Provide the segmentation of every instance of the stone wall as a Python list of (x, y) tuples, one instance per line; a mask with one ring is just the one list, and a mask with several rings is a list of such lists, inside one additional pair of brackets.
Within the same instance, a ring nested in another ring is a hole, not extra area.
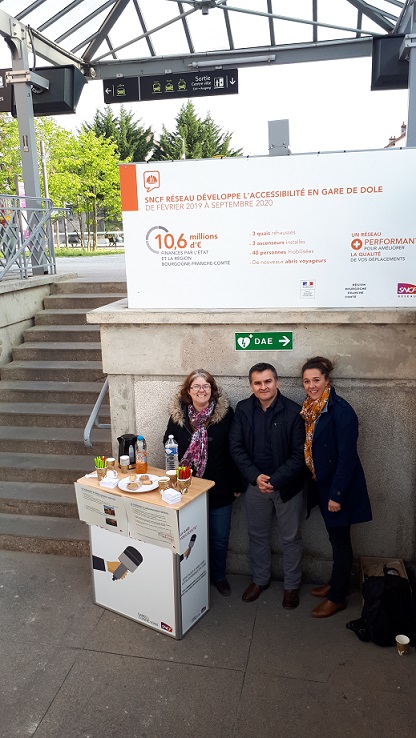
[[(163, 465), (162, 437), (168, 420), (170, 399), (185, 375), (193, 369), (203, 367), (213, 373), (234, 407), (238, 400), (250, 394), (247, 376), (250, 366), (259, 361), (267, 361), (275, 365), (279, 373), (281, 392), (300, 403), (304, 398), (300, 375), (301, 367), (306, 358), (317, 354), (329, 356), (336, 364), (334, 383), (338, 393), (352, 404), (360, 420), (360, 454), (365, 471), (373, 507), (374, 522), (353, 527), (354, 555), (399, 557), (411, 562), (415, 557), (416, 504), (415, 499), (415, 452), (416, 370), (415, 351), (416, 313), (412, 310), (293, 310), (273, 312), (267, 311), (163, 312), (128, 310), (125, 300), (114, 306), (101, 308), (88, 315), (88, 321), (101, 323), (104, 371), (109, 375), (113, 439), (125, 432), (142, 432), (148, 440), (150, 463), (156, 466)], [(312, 580), (325, 579), (330, 572), (331, 554), (326, 533), (319, 513), (316, 509), (303, 525), (305, 576)], [(293, 330), (294, 348), (289, 352), (235, 352), (233, 332)], [(248, 544), (243, 499), (235, 502), (228, 566), (230, 572), (249, 573)], [(277, 531), (273, 529), (273, 575), (281, 577), (281, 559)]]
[(23, 342), (23, 334), (25, 330), (33, 325), (35, 314), (42, 310), (44, 298), (50, 294), (51, 284), (62, 279), (67, 279), (67, 274), (62, 277), (53, 274), (53, 276), (33, 277), (23, 280), (13, 280), (0, 282), (0, 367), (12, 361), (12, 348)]

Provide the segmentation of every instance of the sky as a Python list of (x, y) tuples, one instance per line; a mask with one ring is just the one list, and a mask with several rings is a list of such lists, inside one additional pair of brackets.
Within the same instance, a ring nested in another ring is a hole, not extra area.
[[(290, 148), (293, 153), (381, 148), (386, 146), (390, 137), (399, 135), (401, 124), (407, 121), (408, 90), (371, 92), (370, 88), (371, 80), (371, 58), (359, 58), (324, 62), (244, 68), (239, 69), (239, 95), (193, 99), (198, 115), (204, 117), (209, 112), (217, 124), (225, 131), (233, 133), (232, 148), (243, 148), (243, 154), (252, 156), (268, 154), (268, 120), (289, 119)], [(141, 102), (126, 104), (145, 127), (150, 126), (156, 134), (161, 132), (163, 124), (170, 130), (175, 128), (175, 119), (184, 100)], [(88, 83), (83, 92), (75, 115), (56, 116), (56, 120), (61, 126), (73, 130), (78, 129), (84, 121), (91, 121), (97, 108), (104, 109), (102, 80)], [(10, 53), (4, 41), (0, 36), (0, 69), (11, 65)], [(116, 115), (120, 106), (112, 105)]]

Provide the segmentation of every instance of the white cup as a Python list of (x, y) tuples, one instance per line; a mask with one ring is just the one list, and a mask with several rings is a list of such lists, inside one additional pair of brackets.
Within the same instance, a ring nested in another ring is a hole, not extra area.
[(130, 459), (128, 455), (123, 455), (121, 456), (120, 457), (120, 466), (121, 470), (123, 473), (127, 473), (129, 469)]
[(401, 634), (396, 636), (396, 643), (397, 651), (400, 656), (407, 654), (408, 650), (408, 646), (410, 642), (410, 639), (405, 635), (401, 635)]

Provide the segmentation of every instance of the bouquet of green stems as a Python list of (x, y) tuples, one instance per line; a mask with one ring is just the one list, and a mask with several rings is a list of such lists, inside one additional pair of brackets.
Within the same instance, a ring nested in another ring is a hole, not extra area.
[(105, 468), (106, 466), (106, 457), (104, 456), (98, 456), (94, 458), (95, 467), (98, 468)]

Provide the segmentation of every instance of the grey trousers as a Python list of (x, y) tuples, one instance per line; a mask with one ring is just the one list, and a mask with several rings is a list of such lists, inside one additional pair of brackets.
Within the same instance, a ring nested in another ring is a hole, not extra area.
[(303, 496), (301, 492), (287, 502), (283, 503), (279, 493), (275, 491), (269, 494), (262, 493), (257, 486), (248, 485), (245, 497), (250, 547), (250, 554), (253, 582), (259, 585), (264, 585), (268, 583), (271, 577), (271, 546), (270, 539), (273, 513), (275, 509), (279, 533), (282, 540), (282, 551), (284, 582), (284, 590), (298, 589), (301, 579), (301, 560), (303, 547), (300, 529), (303, 507)]

